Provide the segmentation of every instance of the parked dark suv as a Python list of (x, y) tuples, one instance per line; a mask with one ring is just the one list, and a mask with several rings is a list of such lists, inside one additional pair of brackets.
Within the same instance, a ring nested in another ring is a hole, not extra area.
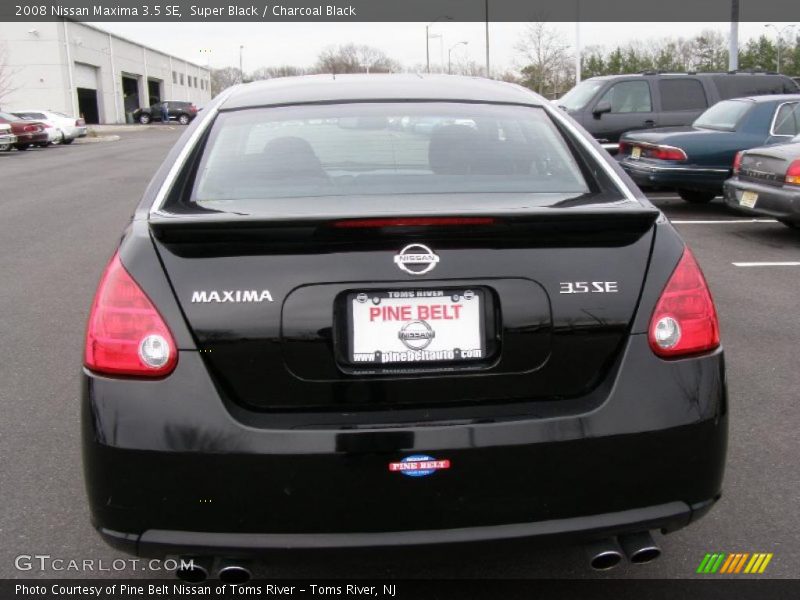
[(710, 106), (722, 100), (768, 94), (800, 93), (800, 85), (787, 76), (769, 73), (671, 73), (646, 72), (637, 74), (595, 77), (583, 81), (555, 102), (565, 110), (598, 140), (607, 150), (615, 152), (621, 135), (627, 131), (658, 127), (689, 125)]
[(180, 124), (187, 125), (197, 115), (198, 109), (193, 103), (186, 101), (165, 101), (158, 102), (149, 107), (141, 108), (134, 111), (133, 116), (134, 120), (146, 125), (152, 121), (162, 121), (162, 105), (167, 103), (168, 109), (169, 119), (178, 121)]

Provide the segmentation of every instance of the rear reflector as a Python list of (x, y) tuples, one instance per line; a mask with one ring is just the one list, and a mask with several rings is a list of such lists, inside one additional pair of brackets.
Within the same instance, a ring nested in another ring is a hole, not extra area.
[(800, 185), (800, 159), (792, 162), (788, 168), (785, 177), (785, 183), (795, 185)]
[(664, 358), (673, 358), (710, 351), (719, 346), (719, 327), (715, 307), (705, 279), (691, 251), (687, 247), (661, 295), (651, 318), (648, 339), (654, 353)]
[(351, 228), (355, 229), (362, 228), (410, 227), (441, 226), (466, 226), (491, 225), (495, 223), (495, 219), (491, 217), (408, 217), (406, 218), (390, 218), (360, 219), (344, 220), (335, 222), (333, 227), (342, 228)]
[(107, 266), (97, 290), (89, 317), (86, 337), (84, 363), (87, 368), (100, 373), (141, 377), (163, 377), (173, 371), (177, 362), (177, 349), (172, 335), (163, 319), (147, 296), (122, 265), (116, 253)]

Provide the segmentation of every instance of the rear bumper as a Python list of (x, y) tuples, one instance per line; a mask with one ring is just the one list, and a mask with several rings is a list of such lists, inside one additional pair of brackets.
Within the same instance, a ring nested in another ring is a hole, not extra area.
[(141, 535), (131, 535), (101, 528), (97, 531), (108, 545), (131, 554), (158, 557), (170, 555), (218, 555), (255, 554), (261, 551), (391, 547), (483, 542), (500, 540), (529, 539), (546, 540), (551, 539), (580, 541), (610, 537), (631, 532), (658, 530), (669, 532), (682, 528), (707, 513), (718, 498), (714, 498), (689, 507), (681, 501), (611, 513), (527, 523), (441, 530), (425, 530), (353, 533), (281, 534), (259, 533), (232, 533), (199, 531), (147, 530)]
[[(727, 405), (722, 351), (679, 361), (662, 361), (651, 354), (644, 335), (633, 335), (602, 405), (580, 414), (541, 418), (533, 411), (510, 420), (438, 423), (397, 423), (365, 429), (272, 429), (246, 424), (221, 400), (196, 352), (182, 352), (177, 370), (165, 380), (150, 382), (121, 381), (84, 374), (83, 415), (84, 467), (93, 523), (109, 543), (124, 550), (147, 556), (181, 553), (254, 552), (261, 549), (405, 545), (462, 542), (525, 537), (560, 537), (581, 540), (648, 529), (675, 530), (702, 516), (720, 494), (727, 443)], [(451, 467), (426, 477), (407, 477), (387, 466), (413, 453), (449, 460)]]
[(638, 185), (672, 187), (682, 189), (701, 191), (721, 191), (724, 182), (730, 175), (730, 169), (692, 166), (665, 166), (624, 159), (620, 161), (620, 165)]
[[(768, 216), (800, 224), (800, 187), (790, 188), (786, 186), (782, 187), (771, 186), (749, 181), (740, 181), (736, 177), (725, 182), (724, 189), (724, 200), (727, 205), (737, 210), (750, 214)], [(756, 205), (751, 209), (740, 204), (743, 191), (750, 191), (758, 194)]]

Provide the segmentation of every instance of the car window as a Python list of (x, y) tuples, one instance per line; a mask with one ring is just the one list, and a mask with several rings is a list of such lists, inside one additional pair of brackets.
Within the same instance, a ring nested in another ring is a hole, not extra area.
[(47, 117), (43, 113), (33, 112), (21, 112), (19, 113), (14, 113), (19, 117), (30, 120), (37, 119), (46, 119)]
[(590, 190), (566, 142), (543, 109), (516, 106), (446, 103), (356, 103), (338, 105), (251, 109), (220, 114), (215, 121), (201, 160), (192, 193), (192, 202), (215, 210), (238, 211), (256, 205), (270, 207), (270, 199), (331, 196), (343, 203), (352, 195), (395, 196), (399, 194), (481, 193), (504, 192), (585, 193)]
[(698, 79), (681, 78), (683, 79), (661, 78), (658, 83), (659, 91), (661, 99), (661, 108), (665, 111), (675, 111), (705, 109), (708, 105), (706, 95), (702, 84)]
[(759, 95), (793, 93), (797, 91), (793, 86), (790, 78), (778, 75), (756, 74), (751, 75), (745, 74), (737, 74), (735, 75), (717, 75), (714, 79), (720, 98), (724, 100), (728, 99)]
[(719, 102), (707, 110), (695, 120), (693, 124), (695, 127), (727, 131), (734, 131), (743, 118), (755, 104), (751, 101), (737, 100), (727, 100)]
[(576, 111), (582, 109), (594, 96), (597, 92), (605, 83), (605, 81), (599, 80), (587, 80), (577, 85), (555, 102), (557, 105), (567, 110)]
[(599, 102), (607, 101), (611, 104), (611, 113), (625, 113), (648, 112), (652, 112), (652, 103), (650, 89), (649, 85), (647, 81), (627, 81), (614, 84), (603, 96)]
[(771, 133), (773, 135), (777, 135), (794, 136), (800, 133), (800, 103), (786, 103), (779, 106), (776, 113)]

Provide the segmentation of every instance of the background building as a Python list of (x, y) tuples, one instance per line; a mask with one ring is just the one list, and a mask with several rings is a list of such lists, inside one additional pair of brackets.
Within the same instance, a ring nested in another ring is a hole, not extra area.
[(27, 109), (47, 109), (84, 117), (87, 123), (125, 123), (127, 113), (161, 100), (190, 101), (201, 107), (210, 100), (210, 73), (208, 68), (145, 46), (87, 24), (64, 20), (52, 22), (21, 23), (0, 22), (0, 58), (7, 82), (5, 93), (0, 89), (0, 109), (8, 111)]

